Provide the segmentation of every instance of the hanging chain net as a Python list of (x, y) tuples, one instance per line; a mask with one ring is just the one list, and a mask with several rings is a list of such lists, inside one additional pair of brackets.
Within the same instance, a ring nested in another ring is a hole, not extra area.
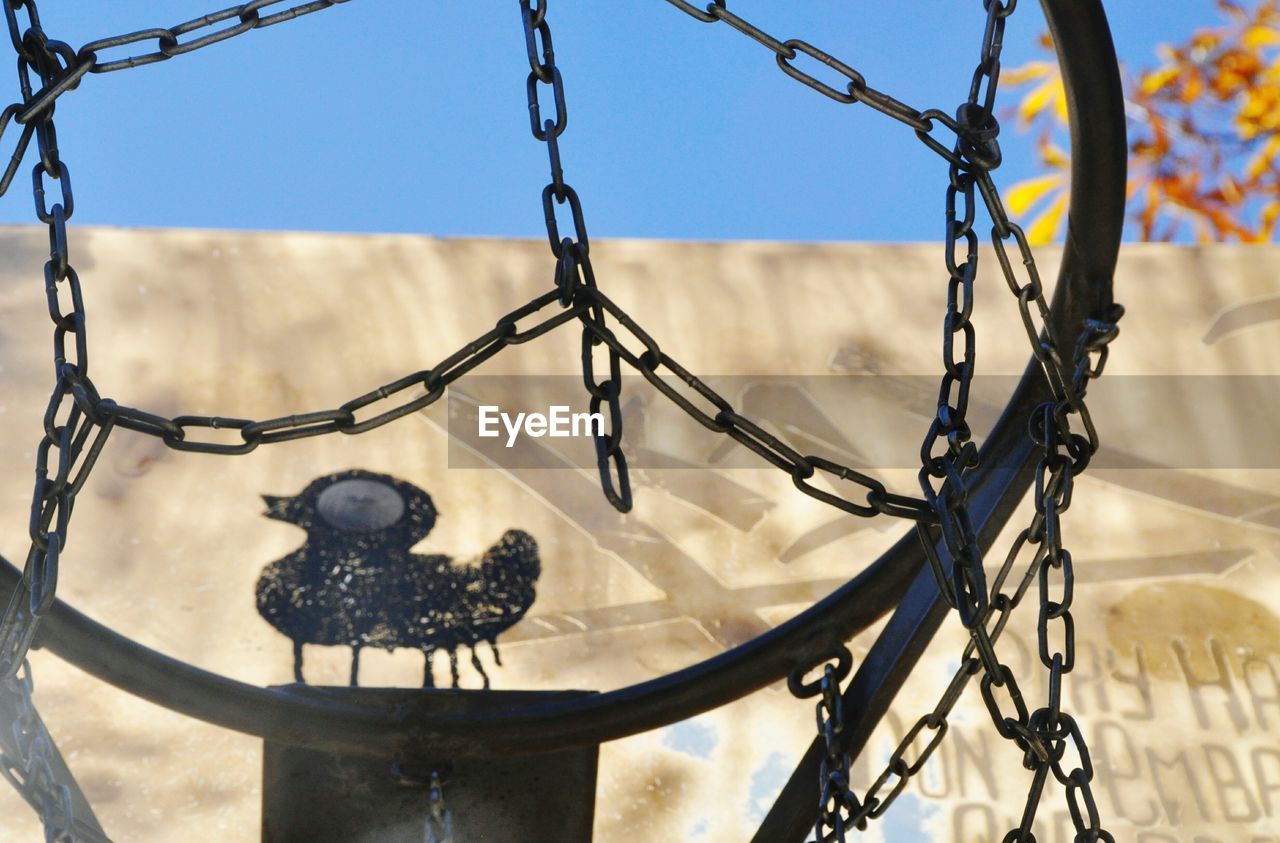
[[(38, 160), (31, 171), (36, 217), (48, 226), (50, 249), (43, 276), (54, 337), (54, 386), (42, 423), (24, 574), (0, 621), (0, 712), (12, 726), (0, 740), (0, 771), (40, 815), (49, 841), (106, 840), (94, 818), (77, 816), (73, 804), (88, 804), (54, 749), (32, 701), (33, 682), (26, 655), (54, 599), (73, 506), (112, 430), (119, 427), (156, 437), (171, 449), (236, 456), (273, 443), (333, 433), (362, 434), (439, 401), (450, 384), (504, 350), (571, 323), (580, 324), (583, 382), (591, 413), (607, 408), (608, 425), (594, 437), (603, 496), (620, 512), (631, 509), (632, 496), (623, 444), (621, 381), (623, 361), (702, 426), (731, 438), (790, 476), (798, 490), (852, 516), (894, 516), (913, 521), (943, 598), (970, 635), (959, 668), (934, 709), (914, 723), (866, 794), (850, 790), (840, 685), (853, 663), (846, 649), (836, 654), (815, 683), (791, 682), (797, 696), (818, 696), (817, 725), (824, 744), (816, 840), (840, 840), (884, 813), (945, 738), (950, 711), (974, 675), (997, 731), (1017, 747), (1032, 778), (1022, 819), (1003, 841), (1035, 841), (1030, 829), (1049, 777), (1062, 786), (1078, 843), (1114, 840), (1103, 827), (1092, 792), (1093, 766), (1078, 724), (1061, 706), (1063, 678), (1074, 666), (1073, 569), (1059, 520), (1071, 503), (1073, 482), (1099, 446), (1084, 398), (1089, 381), (1102, 373), (1121, 307), (1088, 318), (1067, 347), (1051, 334), (1041, 281), (1024, 233), (1006, 214), (990, 174), (1001, 162), (995, 108), (1004, 27), (1018, 0), (972, 0), (985, 17), (979, 61), (967, 95), (953, 117), (937, 108), (920, 111), (871, 86), (859, 71), (804, 40), (775, 38), (715, 1), (702, 9), (682, 0), (667, 1), (700, 22), (726, 24), (771, 51), (781, 71), (839, 104), (862, 104), (906, 126), (948, 165), (944, 367), (935, 414), (921, 447), (920, 498), (890, 491), (876, 479), (828, 459), (800, 453), (743, 414), (673, 358), (596, 284), (581, 197), (564, 178), (559, 141), (567, 126), (565, 87), (555, 56), (547, 0), (518, 0), (530, 73), (526, 81), (531, 133), (547, 149), (550, 179), (540, 195), (554, 267), (548, 291), (497, 319), (494, 327), (429, 368), (415, 371), (333, 408), (262, 420), (194, 415), (166, 417), (102, 397), (91, 378), (81, 282), (71, 262), (67, 225), (75, 210), (70, 168), (59, 152), (54, 116), (56, 99), (79, 86), (86, 76), (161, 62), (239, 35), (335, 6), (348, 0), (317, 0), (280, 9), (283, 0), (257, 0), (184, 22), (92, 41), (77, 49), (44, 33), (35, 0), (2, 0), (18, 68), (20, 99), (0, 112), (0, 135), (18, 136), (0, 180), (0, 195), (8, 190), (34, 138)], [(966, 414), (977, 343), (971, 316), (978, 254), (976, 217), (979, 196), (990, 218), (997, 259), (1052, 395), (1027, 422), (1041, 455), (1035, 472), (1034, 517), (1018, 535), (989, 585), (966, 499), (967, 475), (979, 462)], [(1048, 698), (1033, 712), (995, 646), (1012, 612), (1037, 584), (1039, 657), (1048, 673)], [(432, 789), (432, 835), (449, 839), (439, 784)], [(803, 70), (801, 56), (842, 76), (840, 89)], [(841, 494), (814, 484), (820, 472)]]

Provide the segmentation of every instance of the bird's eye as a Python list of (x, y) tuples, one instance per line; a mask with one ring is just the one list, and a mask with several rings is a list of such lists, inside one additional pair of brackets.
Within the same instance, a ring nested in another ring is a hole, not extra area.
[(393, 488), (381, 482), (363, 479), (352, 479), (338, 482), (322, 491), (317, 502), (317, 511), (323, 520), (337, 528), (347, 530), (373, 530), (387, 528), (399, 521), (406, 509), (403, 497)]

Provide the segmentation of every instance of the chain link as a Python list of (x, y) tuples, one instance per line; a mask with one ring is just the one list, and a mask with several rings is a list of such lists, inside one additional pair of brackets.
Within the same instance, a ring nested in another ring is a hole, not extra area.
[[(35, 0), (0, 0), (3, 4), (10, 39), (20, 60), (32, 64), (49, 52), (58, 58), (50, 73), (41, 76), (41, 86), (33, 91), (24, 90), (23, 102), (11, 104), (0, 113), (0, 139), (13, 121), (24, 127), (0, 177), (0, 197), (6, 192), (31, 140), (33, 126), (50, 114), (57, 99), (68, 91), (76, 89), (87, 73), (99, 74), (152, 64), (194, 51), (256, 29), (264, 28), (344, 3), (349, 0), (311, 0), (268, 14), (260, 13), (268, 7), (281, 5), (286, 0), (258, 0), (218, 11), (169, 27), (154, 27), (91, 41), (75, 51), (64, 42), (49, 42), (44, 47), (26, 43), (27, 33), (42, 31)], [(155, 51), (104, 60), (102, 53), (154, 41)], [(27, 20), (25, 27), (19, 18), (23, 12)]]
[[(500, 319), (496, 327), (429, 370), (415, 372), (330, 410), (284, 416), (260, 421), (218, 415), (165, 417), (100, 397), (83, 372), (75, 384), (79, 410), (90, 423), (114, 425), (156, 437), (175, 450), (228, 455), (246, 454), (261, 445), (337, 432), (362, 433), (428, 406), (443, 394), (442, 388), (507, 347), (532, 339), (574, 318), (582, 321), (583, 374), (593, 413), (607, 406), (610, 424), (595, 440), (602, 487), (611, 504), (624, 511), (631, 507), (631, 491), (622, 447), (621, 362), (625, 358), (665, 394), (703, 424), (731, 436), (790, 474), (800, 490), (854, 515), (870, 516), (882, 513), (915, 520), (933, 518), (924, 501), (887, 492), (879, 482), (850, 468), (819, 458), (802, 456), (747, 418), (664, 353), (631, 320), (597, 290), (581, 202), (575, 190), (564, 180), (558, 141), (568, 123), (562, 77), (556, 64), (545, 0), (537, 5), (521, 0), (521, 12), (530, 71), (526, 84), (532, 134), (547, 145), (551, 179), (541, 194), (549, 241), (557, 262), (554, 275), (555, 294), (545, 294)], [(87, 56), (100, 48), (135, 43), (170, 31), (176, 37), (235, 18), (241, 23), (206, 35), (167, 51), (174, 55), (239, 34), (249, 19), (266, 26), (334, 3), (310, 3), (267, 17), (256, 17), (258, 10), (269, 3), (256, 2), (213, 13), (167, 30), (151, 30), (89, 43), (78, 55)], [(866, 502), (854, 503), (808, 483), (817, 470), (866, 487)], [(707, 415), (655, 372), (662, 364), (716, 407), (716, 419)], [(649, 356), (624, 354), (616, 334), (607, 326), (606, 313), (611, 313), (645, 342)], [(527, 329), (518, 331), (514, 323), (537, 313), (556, 299), (567, 309)], [(594, 349), (607, 345), (607, 376), (596, 379)], [(555, 117), (544, 117), (540, 93), (547, 88)], [(566, 205), (573, 236), (558, 222), (556, 209)], [(37, 186), (37, 207), (42, 220), (53, 213), (44, 209), (43, 187)], [(168, 57), (163, 52), (129, 60), (134, 66)], [(63, 65), (51, 72), (50, 79), (73, 64), (61, 49)], [(119, 69), (123, 63), (95, 64), (94, 71)], [(384, 408), (363, 418), (355, 414), (376, 404)], [(79, 281), (71, 270), (71, 291), (78, 297)], [(416, 393), (397, 404), (392, 400), (410, 389)], [(62, 182), (69, 206), (69, 179)]]
[(93, 815), (77, 816), (75, 803), (86, 804), (76, 782), (59, 773), (66, 768), (59, 761), (52, 740), (33, 703), (33, 681), (29, 664), (24, 664), (17, 676), (0, 681), (0, 722), (6, 726), (0, 733), (0, 773), (29, 804), (40, 818), (45, 829), (46, 843), (110, 843)]
[[(861, 103), (916, 130), (927, 134), (933, 130), (933, 122), (926, 114), (868, 85), (863, 75), (854, 68), (807, 42), (799, 39), (778, 39), (728, 10), (725, 0), (717, 0), (705, 6), (705, 11), (684, 0), (666, 0), (672, 5), (701, 22), (714, 23), (721, 21), (775, 53), (775, 60), (779, 68), (790, 77), (835, 101), (844, 104)], [(836, 88), (797, 66), (793, 63), (801, 54), (826, 66), (842, 77), (843, 90)]]
[[(98, 398), (88, 379), (89, 361), (84, 304), (79, 278), (71, 263), (66, 226), (75, 209), (69, 168), (60, 156), (51, 107), (25, 128), (0, 182), (0, 193), (8, 186), (33, 135), (40, 157), (31, 174), (36, 217), (48, 226), (50, 253), (43, 270), (48, 312), (54, 327), (53, 359), (54, 387), (43, 418), (44, 433), (37, 446), (34, 485), (28, 528), (30, 544), (21, 578), (0, 619), (0, 709), (11, 729), (12, 751), (0, 751), (0, 772), (36, 811), (44, 827), (47, 841), (106, 841), (95, 819), (76, 817), (71, 794), (80, 795), (78, 786), (60, 762), (55, 767), (56, 750), (32, 702), (33, 679), (26, 657), (42, 617), (55, 602), (61, 555), (66, 546), (68, 525), (74, 503), (113, 426), (111, 421), (95, 418), (90, 409)], [(33, 0), (4, 0), (6, 22), (18, 56), (18, 82), (25, 108), (34, 101), (33, 72), (47, 90), (55, 86), (73, 60), (69, 47), (44, 35)], [(0, 134), (19, 113), (13, 105), (0, 118)], [(19, 25), (18, 11), (26, 12), (27, 26)]]
[[(1070, 552), (1063, 547), (1060, 517), (1070, 505), (1074, 476), (1084, 470), (1100, 442), (1084, 401), (1088, 381), (1101, 375), (1123, 310), (1118, 304), (1085, 321), (1074, 345), (1070, 369), (1064, 367), (1049, 328), (1049, 310), (1030, 247), (1021, 229), (1009, 220), (989, 172), (1002, 161), (994, 109), (1005, 23), (1017, 1), (983, 0), (987, 16), (980, 59), (967, 98), (953, 119), (936, 109), (918, 113), (931, 125), (917, 128), (919, 139), (950, 165), (946, 197), (947, 237), (944, 254), (948, 280), (942, 356), (944, 365), (936, 412), (921, 448), (920, 486), (936, 520), (916, 519), (916, 529), (944, 601), (954, 609), (970, 637), (957, 670), (934, 709), (914, 723), (891, 754), (888, 764), (860, 800), (850, 789), (829, 761), (822, 765), (816, 841), (845, 840), (846, 827), (865, 828), (866, 821), (882, 814), (938, 747), (946, 734), (949, 715), (971, 677), (981, 673), (980, 692), (998, 732), (1023, 750), (1023, 765), (1034, 772), (1020, 823), (1003, 837), (1003, 843), (1035, 843), (1031, 828), (1050, 773), (1063, 787), (1077, 841), (1115, 841), (1102, 825), (1091, 786), (1095, 772), (1079, 724), (1061, 708), (1062, 677), (1074, 668), (1073, 572)], [(982, 554), (967, 508), (966, 475), (979, 461), (966, 416), (977, 342), (971, 318), (978, 256), (975, 223), (976, 188), (994, 224), (992, 237), (1002, 275), (1018, 301), (1020, 317), (1054, 399), (1036, 408), (1029, 421), (1029, 434), (1043, 455), (1036, 466), (1033, 520), (1014, 541), (988, 592)], [(1034, 582), (1039, 584), (1038, 655), (1049, 673), (1046, 705), (1031, 712), (1010, 668), (999, 660), (994, 647), (1010, 617)], [(825, 700), (819, 706), (819, 733), (826, 740), (828, 759), (839, 758), (840, 709)], [(1031, 556), (1020, 582), (1010, 595), (1003, 588), (1025, 549)], [(1028, 280), (1019, 281), (1005, 244), (1014, 241)], [(949, 147), (930, 133), (936, 122), (955, 135)], [(812, 51), (808, 53), (843, 73), (850, 69)], [(1078, 764), (1064, 762), (1072, 746)], [(703, 20), (687, 4), (669, 0)], [(818, 89), (843, 102), (833, 89)], [(1084, 433), (1072, 431), (1072, 416)]]
[[(1023, 750), (1023, 764), (1034, 772), (1020, 824), (1005, 836), (1006, 843), (1035, 843), (1031, 830), (1049, 771), (1064, 785), (1077, 840), (1110, 840), (1102, 827), (1090, 787), (1094, 772), (1077, 723), (1061, 710), (1062, 677), (1074, 667), (1074, 624), (1070, 611), (1074, 583), (1070, 553), (1062, 547), (1060, 516), (1070, 504), (1073, 475), (1084, 469), (1099, 443), (1083, 397), (1088, 379), (1101, 375), (1107, 343), (1116, 336), (1119, 307), (1086, 322), (1075, 344), (1071, 378), (1066, 377), (1048, 321), (1049, 310), (1032, 253), (1021, 229), (1008, 220), (989, 172), (1001, 162), (994, 106), (1005, 22), (1015, 3), (983, 0), (987, 15), (981, 59), (974, 73), (967, 101), (957, 110), (952, 150), (937, 150), (936, 139), (920, 136), (951, 165), (947, 196), (948, 242), (945, 262), (950, 275), (943, 355), (945, 368), (936, 417), (922, 448), (921, 486), (939, 518), (938, 528), (918, 521), (917, 530), (941, 590), (971, 636), (961, 669), (951, 687), (965, 684), (970, 674), (981, 671), (980, 693), (998, 732)], [(979, 190), (993, 222), (993, 239), (1003, 278), (1017, 298), (1023, 325), (1054, 398), (1035, 409), (1029, 422), (1030, 434), (1043, 453), (1036, 469), (1033, 523), (1018, 536), (989, 596), (985, 587), (982, 555), (967, 512), (965, 475), (978, 461), (965, 418), (968, 380), (973, 374), (973, 334), (970, 321), (971, 287), (978, 260), (973, 225), (974, 188)], [(1033, 578), (1039, 583), (1038, 652), (1049, 673), (1047, 704), (1031, 713), (1012, 670), (998, 659), (993, 643)], [(1021, 586), (1012, 597), (1000, 591), (1012, 563), (1027, 544), (1035, 548)], [(1019, 282), (1004, 244), (1013, 238), (1029, 280)], [(1069, 743), (1075, 746), (1082, 765), (1066, 773), (1061, 762)], [(962, 237), (967, 251), (963, 264), (956, 259), (956, 245)], [(955, 336), (961, 335), (965, 354), (956, 363)], [(948, 709), (958, 695), (950, 686), (942, 699)], [(987, 626), (994, 609), (1000, 612), (994, 636)], [(1074, 414), (1087, 435), (1072, 432), (1070, 418)], [(945, 437), (948, 450), (935, 456), (935, 443)], [(957, 213), (956, 194), (964, 194), (963, 216)], [(920, 722), (938, 722), (938, 708)], [(1050, 644), (1054, 625), (1061, 648)]]
[[(38, 48), (24, 42), (27, 33), (41, 30), (34, 0), (4, 0), (6, 20), (12, 43), (21, 60), (33, 64), (41, 54), (53, 51), (59, 60), (51, 72), (41, 76), (42, 85), (36, 92), (24, 91), (23, 103), (9, 105), (0, 116), (0, 138), (13, 120), (25, 127), (0, 181), (0, 196), (5, 193), (30, 140), (29, 126), (51, 111), (56, 99), (67, 91), (75, 89), (86, 74), (107, 72), (150, 64), (195, 50), (254, 29), (262, 28), (342, 3), (348, 0), (314, 0), (268, 15), (260, 15), (259, 10), (284, 0), (261, 0), (214, 12), (169, 28), (157, 27), (93, 41), (76, 51), (64, 42), (51, 42)], [(154, 52), (101, 62), (99, 52), (155, 39), (158, 49)], [(237, 20), (234, 24), (185, 41), (181, 37), (232, 19)], [(29, 23), (25, 28), (18, 19), (19, 10), (25, 12)]]
[[(656, 341), (626, 313), (597, 288), (584, 285), (575, 289), (574, 300), (602, 308), (644, 348), (643, 352), (630, 347), (611, 329), (598, 327), (593, 321), (584, 320), (584, 325), (625, 362), (645, 377), (656, 389), (706, 428), (728, 436), (791, 476), (796, 487), (806, 494), (845, 512), (862, 517), (885, 514), (912, 520), (930, 520), (933, 516), (925, 501), (889, 492), (880, 481), (848, 467), (814, 455), (803, 455), (734, 409), (730, 402), (660, 349)], [(831, 493), (808, 482), (818, 471), (861, 488), (861, 501)], [(660, 370), (666, 368), (675, 378), (664, 378)], [(676, 380), (688, 388), (687, 392), (675, 385)]]
[[(532, 135), (547, 146), (551, 179), (542, 192), (542, 203), (550, 248), (557, 260), (555, 280), (562, 304), (569, 305), (578, 286), (595, 290), (596, 282), (589, 252), (589, 243), (581, 202), (575, 190), (565, 182), (558, 142), (567, 125), (567, 109), (561, 72), (556, 65), (550, 25), (546, 19), (549, 0), (540, 0), (536, 11), (529, 0), (520, 0), (530, 72), (526, 85)], [(593, 435), (602, 490), (609, 503), (622, 513), (632, 509), (632, 497), (626, 458), (622, 450), (621, 370), (618, 352), (608, 347), (607, 377), (598, 380), (595, 373), (594, 349), (601, 344), (599, 334), (608, 330), (603, 309), (597, 304), (582, 314), (581, 353), (583, 380), (589, 396), (589, 412), (595, 414), (608, 407), (608, 430), (598, 429)], [(556, 118), (543, 118), (538, 90), (549, 86)], [(567, 204), (574, 236), (564, 236), (557, 219), (556, 208)]]
[(425, 824), (424, 843), (454, 843), (452, 823), (452, 815), (445, 803), (442, 777), (439, 771), (432, 771), (430, 779), (428, 795), (429, 804), (428, 813)]
[(850, 672), (853, 658), (847, 647), (841, 646), (823, 660), (820, 679), (809, 683), (803, 682), (804, 668), (797, 668), (788, 678), (788, 688), (798, 699), (817, 697), (816, 716), (818, 732), (823, 741), (824, 755), (820, 765), (820, 784), (819, 815), (815, 825), (815, 838), (818, 843), (834, 840), (844, 840), (848, 827), (865, 829), (870, 811), (877, 806), (873, 801), (865, 806), (849, 788), (851, 758), (841, 743), (845, 728), (840, 683)]
[[(30, 543), (23, 576), (0, 619), (0, 680), (13, 680), (23, 663), (41, 617), (52, 604), (56, 594), (60, 557), (67, 544), (67, 526), (76, 499), (112, 428), (112, 421), (98, 418), (92, 409), (97, 397), (88, 379), (89, 363), (84, 305), (79, 279), (70, 259), (66, 226), (75, 209), (69, 167), (60, 157), (52, 112), (47, 112), (33, 128), (41, 160), (32, 169), (33, 194), (37, 217), (48, 226), (50, 254), (43, 271), (49, 316), (54, 326), (53, 370), (56, 382), (43, 419), (44, 433), (36, 448), (35, 482), (28, 528)], [(20, 45), (19, 84), (26, 102), (32, 97), (31, 72), (46, 82), (58, 74), (63, 51), (39, 29), (39, 17), (32, 2), (22, 4), (32, 25), (13, 40)], [(11, 34), (16, 32), (17, 23), (15, 7), (5, 0)]]

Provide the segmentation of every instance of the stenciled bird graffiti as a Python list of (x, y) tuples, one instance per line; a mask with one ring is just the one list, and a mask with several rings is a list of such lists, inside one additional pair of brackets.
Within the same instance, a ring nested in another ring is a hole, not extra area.
[(489, 688), (490, 680), (475, 651), (479, 641), (489, 643), (497, 665), (502, 665), (496, 638), (522, 618), (533, 602), (540, 565), (537, 546), (531, 535), (511, 528), (472, 566), (456, 566), (448, 555), (417, 555), (409, 550), (429, 534), (439, 515), (429, 495), (417, 486), (387, 475), (355, 469), (315, 479), (296, 497), (265, 496), (267, 517), (296, 525), (307, 532), (306, 542), (290, 555), (266, 565), (256, 587), (257, 607), (264, 619), (293, 642), (295, 681), (303, 682), (303, 645), (351, 646), (350, 685), (357, 685), (361, 648), (414, 648), (425, 654), (424, 687), (433, 686), (432, 663), (437, 649), (448, 652), (453, 687), (459, 687), (458, 648), (469, 647), (471, 662)]

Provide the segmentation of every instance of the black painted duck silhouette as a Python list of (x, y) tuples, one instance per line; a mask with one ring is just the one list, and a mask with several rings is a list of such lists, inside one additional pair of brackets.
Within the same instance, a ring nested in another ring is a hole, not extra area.
[(457, 649), (468, 646), (472, 663), (489, 688), (489, 679), (474, 649), (479, 642), (488, 642), (500, 666), (497, 637), (525, 615), (533, 601), (540, 565), (535, 539), (523, 531), (509, 529), (475, 566), (455, 566), (449, 556), (413, 554), (409, 549), (428, 535), (439, 515), (429, 495), (418, 487), (387, 475), (355, 469), (318, 478), (296, 497), (263, 496), (268, 506), (265, 516), (302, 527), (308, 536), (300, 549), (266, 566), (257, 584), (257, 608), (266, 621), (293, 641), (295, 680), (303, 683), (303, 644), (352, 647), (350, 685), (357, 685), (360, 651), (365, 647), (418, 649), (425, 655), (424, 686), (433, 686), (432, 661), (436, 649), (448, 651), (453, 687), (459, 686)]

